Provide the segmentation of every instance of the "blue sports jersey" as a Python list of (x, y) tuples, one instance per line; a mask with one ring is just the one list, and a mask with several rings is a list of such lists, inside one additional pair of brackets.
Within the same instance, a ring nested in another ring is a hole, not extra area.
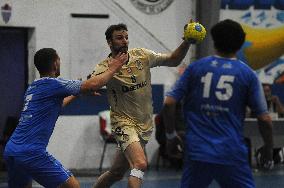
[(247, 162), (247, 155), (248, 151), (244, 141), (243, 132), (243, 124), (245, 116), (246, 106), (248, 106), (258, 115), (267, 113), (267, 105), (264, 96), (262, 87), (256, 75), (251, 68), (242, 62), (236, 59), (229, 59), (216, 56), (209, 56), (193, 63), (189, 65), (184, 73), (176, 83), (171, 91), (166, 95), (172, 97), (178, 101), (184, 98), (184, 114), (187, 132), (186, 137), (186, 149), (190, 159), (221, 164), (235, 164), (238, 162)]
[(34, 81), (28, 88), (25, 94), (24, 99), (25, 97), (24, 104), (19, 123), (13, 134), (9, 140), (5, 148), (5, 155), (14, 155), (21, 154), (25, 152), (38, 151), (45, 151), (61, 109), (64, 97), (71, 95), (75, 95), (79, 94), (80, 89), (82, 81), (75, 80), (66, 80), (58, 78), (51, 78), (45, 77)]

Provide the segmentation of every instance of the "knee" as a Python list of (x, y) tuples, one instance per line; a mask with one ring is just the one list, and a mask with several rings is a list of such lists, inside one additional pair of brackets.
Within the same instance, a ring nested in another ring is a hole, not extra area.
[(148, 165), (146, 160), (138, 160), (133, 163), (133, 168), (138, 169), (144, 171), (148, 170), (147, 169), (147, 167)]

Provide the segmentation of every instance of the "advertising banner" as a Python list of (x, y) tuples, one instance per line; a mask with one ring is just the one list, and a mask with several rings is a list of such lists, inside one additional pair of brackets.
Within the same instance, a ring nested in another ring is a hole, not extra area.
[(272, 84), (279, 83), (284, 84), (284, 0), (222, 0), (220, 18), (222, 20), (229, 18), (241, 23), (246, 33), (246, 41), (242, 48), (238, 54), (238, 57), (257, 71), (259, 77), (262, 82)]

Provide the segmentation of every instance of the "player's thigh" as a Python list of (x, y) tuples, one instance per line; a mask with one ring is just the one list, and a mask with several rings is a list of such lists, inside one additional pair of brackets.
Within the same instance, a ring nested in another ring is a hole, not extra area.
[(47, 152), (34, 152), (33, 155), (29, 156), (29, 158), (23, 162), (28, 170), (33, 179), (43, 186), (52, 188), (53, 187), (57, 187), (64, 184), (71, 176), (73, 176), (71, 172), (63, 167), (63, 165), (51, 155)]
[(193, 161), (189, 159), (185, 159), (183, 173), (181, 181), (181, 188), (207, 188), (213, 180), (212, 171), (212, 165), (209, 163), (202, 162), (198, 161)]
[(133, 142), (129, 145), (128, 146), (124, 152), (126, 157), (128, 160), (130, 164), (130, 168), (137, 168), (137, 166), (143, 169), (140, 170), (145, 170), (145, 169), (147, 166), (147, 161), (145, 153), (143, 148), (140, 142), (136, 141), (137, 142)]
[(129, 168), (129, 163), (124, 154), (120, 149), (117, 149), (117, 150), (114, 157), (110, 170), (113, 173), (117, 174), (124, 175), (124, 174)]
[(254, 182), (252, 173), (249, 164), (240, 164), (232, 166), (222, 165), (217, 165), (219, 166), (215, 168), (216, 170), (214, 174), (216, 176), (216, 180), (220, 185), (223, 188), (228, 188), (226, 187), (235, 188), (255, 188), (255, 184)]
[(140, 141), (140, 139), (137, 132), (135, 128), (135, 124), (130, 121), (126, 120), (124, 120), (119, 123), (112, 126), (112, 132), (118, 144), (122, 151), (125, 151), (126, 149), (131, 143)]
[(27, 171), (17, 159), (17, 157), (7, 156), (5, 156), (5, 158), (8, 174), (8, 183), (9, 187), (16, 188), (20, 188), (24, 187), (27, 188), (31, 187), (32, 182), (32, 178), (31, 177), (28, 173)]

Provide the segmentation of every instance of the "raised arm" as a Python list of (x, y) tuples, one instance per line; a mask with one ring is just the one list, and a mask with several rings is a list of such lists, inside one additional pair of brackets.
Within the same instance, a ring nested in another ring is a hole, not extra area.
[(186, 55), (188, 51), (191, 44), (193, 44), (201, 42), (204, 38), (206, 34), (206, 30), (205, 29), (201, 24), (194, 22), (192, 21), (194, 20), (190, 20), (190, 22), (184, 26), (184, 30), (183, 41), (172, 53), (168, 55), (168, 58), (164, 61), (163, 65), (166, 66), (172, 67), (177, 66), (180, 64)]
[(89, 92), (97, 90), (105, 85), (123, 65), (127, 60), (128, 58), (128, 54), (124, 53), (119, 53), (116, 57), (109, 60), (108, 65), (109, 68), (104, 72), (101, 74), (94, 76), (87, 80), (82, 83), (80, 92), (83, 93)]
[[(99, 94), (93, 91), (95, 91), (99, 89), (105, 85), (123, 65), (126, 61), (128, 59), (128, 55), (125, 53), (119, 53), (116, 57), (109, 60), (108, 65), (108, 69), (103, 73), (99, 75), (91, 77), (85, 81), (83, 81), (80, 89), (80, 93), (85, 94), (90, 93), (94, 93), (92, 94), (97, 95)], [(79, 96), (75, 96), (71, 95), (64, 98), (62, 105), (62, 107), (64, 107), (69, 104), (77, 98)]]
[(169, 54), (168, 58), (164, 61), (163, 65), (165, 66), (174, 67), (179, 65), (182, 61), (186, 55), (188, 51), (191, 44), (189, 41), (184, 40), (171, 54)]

